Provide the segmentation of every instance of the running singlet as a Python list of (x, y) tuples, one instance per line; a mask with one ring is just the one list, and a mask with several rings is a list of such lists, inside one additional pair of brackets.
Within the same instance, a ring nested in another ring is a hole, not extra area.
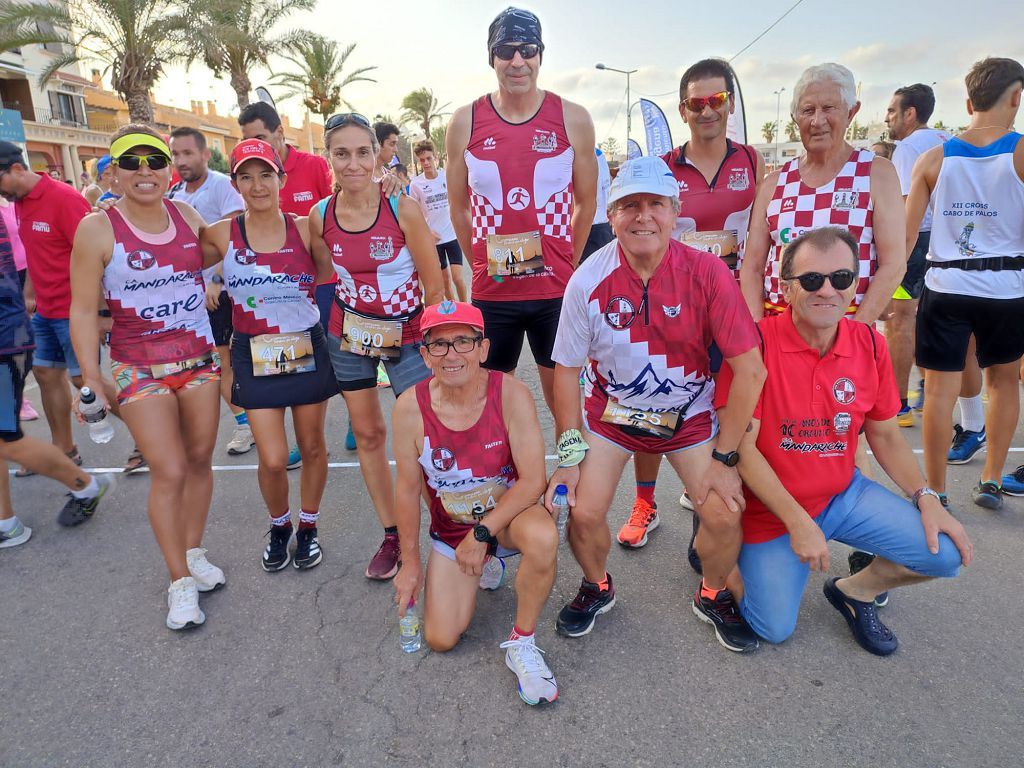
[(735, 143), (726, 139), (727, 152), (710, 185), (702, 173), (685, 158), (686, 144), (662, 157), (678, 182), (681, 206), (673, 237), (695, 248), (708, 251), (723, 259), (735, 278), (739, 278), (739, 263), (742, 258), (752, 205), (755, 197), (757, 174), (757, 151), (749, 146)]
[(430, 499), (431, 535), (456, 549), (479, 517), (491, 511), (502, 495), (518, 478), (503, 417), (502, 400), (503, 373), (488, 370), (487, 398), (479, 420), (468, 430), (453, 431), (443, 425), (432, 408), (429, 387), (431, 379), (423, 380), (416, 385), (416, 395), (424, 426), (423, 447), (418, 460), (424, 474)]
[(174, 239), (158, 245), (146, 242), (133, 231), (117, 209), (113, 207), (106, 211), (113, 230), (114, 246), (112, 256), (103, 273), (103, 287), (113, 323), (110, 334), (110, 353), (113, 360), (134, 365), (150, 365), (178, 362), (203, 355), (213, 348), (213, 338), (205, 302), (205, 285), (202, 275), (203, 258), (198, 239), (173, 202), (164, 201)]
[[(1014, 166), (1014, 152), (1022, 136), (1013, 132), (984, 147), (977, 147), (954, 137), (944, 144), (942, 163), (931, 198), (934, 211), (928, 261), (933, 262), (1024, 257), (1024, 230), (1021, 225), (1021, 213), (1024, 209), (1024, 184)], [(956, 268), (931, 268), (925, 274), (925, 286), (934, 291), (994, 299), (1024, 298), (1024, 269), (964, 270)]]
[(772, 241), (765, 269), (765, 307), (767, 311), (782, 312), (788, 304), (782, 296), (779, 270), (785, 246), (807, 231), (826, 226), (839, 226), (848, 230), (859, 245), (860, 267), (856, 295), (848, 313), (852, 313), (862, 301), (871, 278), (877, 270), (877, 257), (873, 233), (873, 203), (870, 191), (871, 164), (875, 155), (870, 151), (854, 149), (847, 161), (833, 180), (817, 188), (811, 188), (803, 183), (799, 170), (799, 158), (790, 161), (781, 169), (776, 187), (767, 207), (767, 223)]
[(473, 298), (490, 301), (513, 301), (560, 298), (573, 271), (571, 216), (573, 208), (572, 174), (574, 155), (564, 124), (562, 99), (548, 91), (537, 114), (525, 123), (510, 124), (498, 115), (487, 94), (473, 103), (471, 136), (464, 156), (467, 164), (472, 216)]
[(312, 259), (303, 242), (292, 216), (285, 214), (286, 238), (282, 247), (273, 253), (255, 252), (249, 246), (239, 222), (241, 216), (231, 219), (230, 238), (223, 262), (223, 274), (225, 285), (232, 302), (232, 324), (235, 330), (251, 335), (303, 332), (321, 320), (314, 296), (316, 271)]
[(585, 413), (588, 424), (610, 420), (605, 411), (611, 397), (619, 407), (647, 414), (679, 413), (679, 422), (713, 410), (714, 387), (707, 348), (715, 341), (726, 359), (743, 353), (758, 345), (757, 333), (738, 286), (721, 260), (673, 240), (647, 286), (624, 259), (616, 240), (591, 255), (570, 280), (565, 296), (552, 358), (566, 367), (587, 366), (585, 386)]
[(22, 287), (11, 241), (11, 230), (7, 229), (6, 217), (0, 217), (0, 355), (16, 354), (34, 347), (30, 318), (25, 309)]
[(358, 232), (348, 232), (339, 225), (335, 211), (337, 195), (333, 195), (328, 203), (323, 222), (323, 238), (330, 250), (337, 278), (335, 300), (330, 316), (329, 334), (342, 337), (345, 309), (365, 317), (402, 321), (402, 345), (420, 341), (422, 337), (419, 331), (419, 313), (422, 303), (421, 289), (416, 269), (403, 232), (386, 197), (381, 196), (376, 220), (368, 229)]

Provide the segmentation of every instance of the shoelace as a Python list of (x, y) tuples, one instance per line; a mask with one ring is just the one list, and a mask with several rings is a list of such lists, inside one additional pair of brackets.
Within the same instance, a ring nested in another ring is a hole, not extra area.
[(958, 449), (962, 447), (964, 443), (968, 438), (966, 430), (963, 429), (961, 425), (957, 424), (954, 427), (954, 435), (952, 443), (952, 449)]
[(638, 499), (634, 504), (628, 523), (630, 525), (640, 527), (646, 527), (653, 518), (656, 512), (652, 506), (644, 505)]
[(170, 606), (172, 610), (180, 608), (184, 606), (188, 603), (188, 596), (189, 590), (184, 585), (172, 585), (170, 592)]
[(548, 671), (541, 655), (545, 652), (536, 646), (532, 639), (517, 638), (513, 640), (508, 640), (500, 644), (500, 649), (512, 649), (526, 674), (541, 674)]
[(207, 573), (214, 567), (208, 561), (206, 557), (207, 550), (201, 548), (198, 553), (192, 556), (189, 560), (188, 564), (191, 570), (195, 573)]
[(1016, 468), (1012, 474), (1015, 479), (1019, 482), (1024, 482), (1024, 465), (1021, 465)]
[(738, 611), (738, 607), (730, 592), (726, 590), (722, 590), (714, 601), (714, 608), (716, 613), (722, 618), (724, 623), (737, 624), (741, 622), (741, 617)]
[(576, 610), (586, 611), (591, 603), (595, 602), (601, 599), (601, 589), (592, 590), (585, 587), (581, 587), (571, 604), (572, 608)]

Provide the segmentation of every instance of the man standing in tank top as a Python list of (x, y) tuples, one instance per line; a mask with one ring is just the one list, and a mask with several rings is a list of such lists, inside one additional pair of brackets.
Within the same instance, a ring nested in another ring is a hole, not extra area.
[(452, 222), (463, 253), (472, 254), (472, 301), (484, 315), (490, 347), (487, 368), (513, 373), (518, 363), (524, 335), (528, 338), (548, 407), (552, 408), (554, 367), (551, 357), (565, 287), (587, 241), (596, 206), (597, 166), (593, 122), (584, 108), (536, 87), (544, 50), (539, 19), (532, 12), (510, 7), (498, 15), (490, 25), (488, 40), (489, 61), (497, 77), (498, 89), (455, 111), (447, 133), (447, 178)]
[[(1024, 66), (1010, 58), (990, 58), (977, 62), (966, 75), (970, 128), (941, 146), (929, 150), (915, 163), (907, 205), (907, 248), (912, 247), (930, 199), (934, 214), (928, 251), (929, 266), (917, 316), (916, 358), (920, 367), (925, 370), (924, 451), (928, 484), (944, 495), (947, 441), (953, 405), (959, 393), (971, 334), (975, 337), (978, 362), (986, 370), (990, 405), (986, 416), (987, 456), (980, 480), (972, 495), (976, 505), (995, 510), (1002, 507), (1001, 473), (1019, 416), (1018, 378), (1024, 347), (1024, 231), (1020, 225), (1024, 209), (1024, 140), (1011, 128), (1019, 110), (1024, 86)], [(1002, 482), (1017, 482), (1011, 475)]]

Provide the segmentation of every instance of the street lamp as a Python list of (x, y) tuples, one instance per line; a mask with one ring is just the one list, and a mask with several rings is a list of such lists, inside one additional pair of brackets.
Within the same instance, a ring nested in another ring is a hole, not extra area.
[(775, 136), (775, 163), (777, 169), (780, 165), (779, 152), (779, 135), (781, 131), (780, 117), (781, 99), (781, 95), (785, 88), (785, 86), (773, 92), (773, 94), (777, 96), (777, 114)]
[(626, 90), (627, 112), (627, 152), (628, 150), (628, 145), (631, 135), (631, 109), (632, 105), (630, 99), (630, 76), (637, 71), (636, 69), (630, 70), (622, 70), (607, 66), (602, 63), (597, 63), (595, 66), (596, 69), (616, 72), (626, 75)]

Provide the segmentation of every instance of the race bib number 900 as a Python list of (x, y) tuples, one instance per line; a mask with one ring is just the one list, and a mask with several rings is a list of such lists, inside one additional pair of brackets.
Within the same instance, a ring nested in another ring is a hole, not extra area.
[(507, 489), (503, 482), (496, 480), (492, 480), (473, 489), (459, 492), (439, 492), (439, 499), (443, 507), (451, 519), (455, 522), (465, 524), (473, 524), (493, 509)]
[(343, 322), (342, 349), (359, 355), (389, 360), (399, 358), (402, 336), (402, 322), (363, 317), (346, 311)]
[(306, 331), (299, 333), (277, 334), (261, 334), (250, 338), (250, 347), (253, 370), (253, 375), (257, 377), (310, 372), (316, 371), (316, 364), (310, 331)]
[(498, 276), (529, 275), (544, 271), (540, 232), (534, 231), (527, 233), (487, 236), (487, 255), (488, 275), (492, 277)]

